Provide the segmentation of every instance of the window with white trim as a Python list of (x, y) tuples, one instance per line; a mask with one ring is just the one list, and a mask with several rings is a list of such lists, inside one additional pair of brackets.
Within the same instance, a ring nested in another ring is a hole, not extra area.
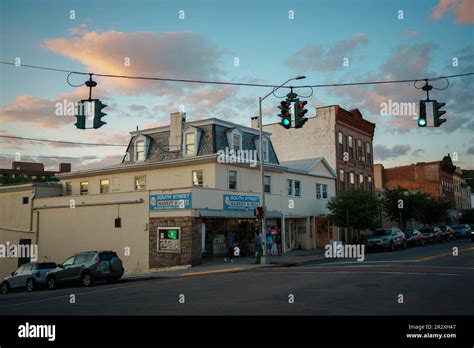
[(238, 175), (237, 171), (229, 170), (228, 175), (228, 188), (231, 190), (236, 190), (237, 188), (237, 175)]
[(288, 196), (292, 196), (293, 194), (293, 180), (289, 179), (287, 179), (287, 194)]
[(271, 176), (264, 175), (264, 192), (267, 193), (271, 193)]
[(134, 178), (135, 182), (135, 189), (136, 191), (141, 190), (145, 190), (146, 188), (146, 176), (138, 176)]
[(296, 197), (300, 197), (301, 195), (301, 181), (295, 180), (294, 183), (294, 189), (295, 195)]
[(193, 132), (189, 132), (191, 133), (185, 133), (184, 146), (184, 155), (186, 156), (195, 155), (196, 153), (196, 134)]
[(327, 189), (328, 185), (326, 184), (324, 184), (316, 183), (316, 198), (319, 199), (327, 199)]
[(144, 161), (145, 159), (145, 142), (144, 140), (140, 140), (135, 142), (135, 146), (136, 152), (135, 150), (136, 156), (136, 161)]
[(233, 150), (236, 152), (241, 150), (241, 134), (239, 133), (233, 133), (232, 136), (232, 142)]
[(196, 187), (203, 187), (203, 170), (195, 170), (197, 171), (192, 171), (192, 176), (193, 186)]

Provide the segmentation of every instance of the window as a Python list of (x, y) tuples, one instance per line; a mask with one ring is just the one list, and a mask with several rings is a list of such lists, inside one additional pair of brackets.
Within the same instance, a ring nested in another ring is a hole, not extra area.
[(29, 200), (29, 197), (22, 197), (22, 204), (28, 204)]
[(371, 147), (370, 143), (366, 143), (365, 146), (366, 144), (366, 159), (367, 163), (371, 164), (372, 162), (371, 151)]
[(363, 151), (362, 142), (359, 138), (357, 141), (357, 146), (358, 160), (361, 161), (363, 160)]
[(86, 255), (84, 254), (80, 255), (79, 255), (75, 257), (74, 264), (83, 264), (85, 260)]
[(301, 195), (301, 182), (295, 180), (294, 183), (295, 191), (294, 189), (295, 193), (295, 196), (300, 197)]
[(228, 183), (229, 189), (234, 190), (238, 189), (237, 188), (237, 171), (229, 170), (228, 175)]
[(66, 182), (65, 186), (66, 190), (66, 195), (71, 195), (72, 193), (72, 183), (70, 182)]
[(288, 196), (292, 196), (293, 194), (293, 180), (289, 179), (287, 179), (287, 194)]
[(268, 163), (268, 141), (264, 140), (263, 141), (263, 155), (264, 161), (267, 161)]
[(373, 191), (371, 190), (373, 189), (372, 187), (372, 178), (370, 175), (368, 178), (368, 184), (369, 190)]
[(339, 154), (342, 158), (344, 152), (343, 141), (343, 134), (340, 130), (338, 133), (338, 148)]
[(363, 174), (359, 174), (359, 188), (364, 189), (364, 178)]
[(325, 184), (321, 184), (317, 183), (316, 186), (316, 198), (319, 199), (327, 199), (327, 185)]
[(202, 170), (198, 170), (196, 171), (192, 171), (192, 178), (193, 186), (196, 187), (203, 187), (203, 172)]
[(267, 193), (271, 193), (271, 176), (264, 176), (264, 192)]
[(340, 190), (344, 190), (345, 186), (345, 175), (344, 170), (340, 169), (342, 170), (339, 170), (339, 188)]
[(135, 142), (136, 152), (136, 161), (144, 161), (145, 157), (145, 142), (142, 140)]
[(350, 175), (350, 183), (351, 189), (354, 189), (355, 187), (355, 178), (354, 173), (351, 172)]
[(64, 266), (68, 266), (73, 264), (74, 260), (75, 257), (73, 257), (75, 256), (71, 257), (66, 260), (61, 264)]
[(100, 193), (108, 193), (109, 191), (109, 179), (104, 179), (100, 180)]
[(349, 157), (351, 160), (354, 159), (354, 155), (353, 140), (352, 136), (347, 136), (347, 138)]
[(87, 181), (85, 182), (80, 182), (80, 195), (87, 195), (88, 193), (88, 183)]
[(233, 134), (233, 150), (237, 152), (238, 151), (241, 149), (241, 135), (239, 134)]
[(195, 143), (196, 137), (194, 132), (192, 133), (186, 133), (185, 136), (185, 155), (194, 155), (196, 152)]
[(146, 176), (138, 176), (140, 177), (135, 177), (135, 190), (144, 190), (146, 187)]

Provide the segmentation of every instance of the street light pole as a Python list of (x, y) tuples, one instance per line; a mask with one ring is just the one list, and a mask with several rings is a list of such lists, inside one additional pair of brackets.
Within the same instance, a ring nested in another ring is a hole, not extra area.
[(262, 107), (262, 102), (269, 96), (289, 82), (293, 80), (305, 79), (305, 76), (298, 76), (293, 78), (289, 79), (279, 86), (274, 88), (271, 92), (264, 96), (259, 98), (259, 120), (258, 118), (259, 126), (259, 152), (260, 164), (261, 186), (261, 205), (263, 210), (262, 225), (261, 229), (262, 249), (262, 254), (260, 262), (262, 264), (266, 264), (266, 214), (265, 195), (264, 186), (265, 188), (264, 180), (265, 176), (264, 171), (264, 163), (265, 159), (263, 155), (264, 151), (263, 150), (263, 130)]

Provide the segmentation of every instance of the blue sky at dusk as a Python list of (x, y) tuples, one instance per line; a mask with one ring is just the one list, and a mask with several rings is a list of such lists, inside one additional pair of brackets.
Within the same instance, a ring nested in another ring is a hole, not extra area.
[[(0, 60), (10, 62), (19, 56), (21, 63), (94, 73), (278, 84), (297, 74), (305, 74), (307, 78), (294, 84), (318, 84), (393, 79), (411, 79), (474, 72), (474, 0), (383, 1), (371, 0), (347, 1), (158, 1), (20, 1), (1, 0), (0, 5)], [(127, 144), (129, 131), (167, 124), (171, 113), (183, 106), (189, 120), (216, 117), (249, 126), (250, 117), (258, 113), (258, 96), (268, 94), (268, 88), (205, 85), (96, 78), (98, 86), (93, 93), (108, 105), (105, 126), (97, 130), (77, 130), (74, 117), (54, 115), (57, 101), (76, 101), (88, 97), (87, 87), (74, 88), (68, 85), (64, 73), (0, 65), (0, 134), (74, 141)], [(377, 124), (374, 145), (376, 160), (388, 167), (423, 161), (438, 160), (448, 153), (457, 153), (458, 160), (454, 165), (474, 169), (474, 76), (450, 79), (450, 88), (432, 92), (432, 98), (446, 102), (447, 120), (440, 128), (418, 128), (412, 116), (382, 116), (380, 104), (390, 99), (395, 102), (416, 102), (426, 96), (411, 84), (318, 88), (308, 100), (309, 116), (314, 116), (316, 107), (337, 104), (346, 109), (358, 108), (365, 118)], [(5, 139), (0, 139), (0, 167), (9, 167), (16, 151), (27, 157), (23, 160), (34, 160), (34, 156), (101, 156), (100, 160), (37, 159), (54, 168), (60, 162), (72, 162), (74, 170), (118, 163), (125, 148), (76, 147)], [(264, 123), (277, 122), (279, 99), (272, 97), (264, 100)], [(85, 76), (72, 75), (70, 81), (76, 85), (85, 81)], [(436, 81), (433, 86), (443, 88), (447, 81)], [(343, 58), (348, 58), (349, 66), (343, 66)], [(70, 10), (75, 11), (75, 19), (70, 19)], [(457, 58), (459, 66), (453, 66), (453, 58)], [(126, 58), (130, 60), (130, 66), (123, 65)], [(184, 19), (179, 19), (180, 11), (184, 11)], [(300, 90), (300, 94), (308, 94), (310, 90)], [(287, 18), (292, 10), (295, 19)], [(398, 18), (401, 9), (404, 19)]]

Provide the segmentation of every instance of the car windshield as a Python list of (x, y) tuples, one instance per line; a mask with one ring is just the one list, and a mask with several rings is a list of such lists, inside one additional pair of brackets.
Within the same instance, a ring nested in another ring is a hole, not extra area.
[(418, 230), (422, 233), (430, 233), (432, 232), (432, 228), (422, 228)]
[(382, 236), (389, 235), (391, 234), (391, 230), (389, 229), (378, 229), (380, 230), (376, 230), (373, 236)]

